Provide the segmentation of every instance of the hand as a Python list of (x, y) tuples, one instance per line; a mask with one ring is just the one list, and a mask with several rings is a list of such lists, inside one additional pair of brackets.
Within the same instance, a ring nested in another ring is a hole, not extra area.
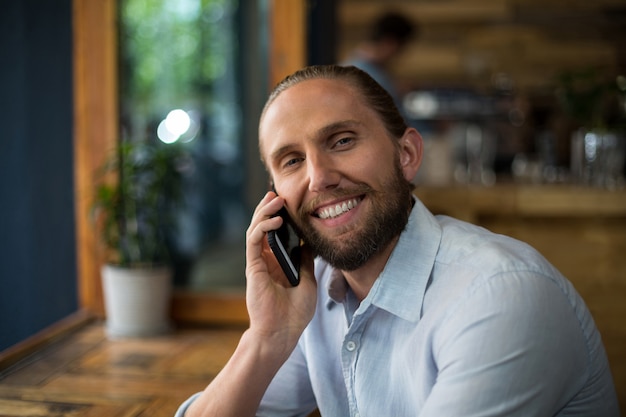
[(267, 231), (280, 228), (282, 217), (271, 217), (284, 206), (284, 200), (270, 192), (261, 200), (255, 211), (246, 235), (246, 274), (247, 282), (246, 295), (248, 311), (250, 316), (250, 327), (243, 335), (233, 355), (222, 370), (185, 412), (187, 416), (254, 416), (264, 393), (279, 369), (289, 357), (304, 329), (313, 317), (317, 300), (316, 285), (313, 273), (313, 259), (309, 249), (303, 246), (301, 257), (300, 284), (296, 287), (291, 286), (270, 249), (267, 240)]
[(314, 315), (317, 297), (316, 282), (313, 273), (313, 261), (310, 249), (303, 245), (300, 272), (300, 283), (296, 288), (290, 285), (267, 242), (267, 231), (279, 229), (283, 220), (279, 216), (271, 217), (284, 206), (284, 200), (272, 192), (268, 192), (256, 208), (247, 232), (246, 243), (246, 270), (247, 286), (246, 295), (248, 311), (250, 318), (250, 331), (261, 337), (280, 341), (280, 345), (291, 351), (297, 342), (302, 332)]

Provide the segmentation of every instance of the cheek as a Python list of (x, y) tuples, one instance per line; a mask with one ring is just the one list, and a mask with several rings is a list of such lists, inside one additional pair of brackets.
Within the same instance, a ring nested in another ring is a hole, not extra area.
[(291, 195), (293, 191), (293, 187), (289, 182), (282, 179), (276, 179), (274, 183), (274, 190), (278, 195), (282, 197), (286, 200), (289, 200)]
[(378, 182), (384, 181), (389, 175), (396, 163), (396, 157), (395, 150), (391, 144), (386, 148), (374, 148), (372, 152), (362, 155), (354, 163), (355, 167), (354, 167), (360, 178), (376, 178)]
[(303, 190), (302, 182), (290, 175), (289, 178), (279, 178), (274, 185), (276, 193), (284, 199), (285, 199), (285, 204), (290, 212), (295, 212), (301, 204), (304, 193)]

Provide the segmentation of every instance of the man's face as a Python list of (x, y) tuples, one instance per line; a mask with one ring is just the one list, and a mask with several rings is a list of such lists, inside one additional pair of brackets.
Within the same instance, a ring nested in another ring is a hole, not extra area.
[(262, 118), (259, 131), (261, 152), (272, 177), (277, 193), (285, 199), (287, 208), (296, 225), (314, 252), (341, 270), (357, 270), (370, 258), (393, 243), (406, 224), (411, 205), (409, 175), (415, 174), (403, 171), (400, 164), (401, 148), (393, 143), (399, 139), (390, 137), (377, 113), (367, 107), (356, 90), (341, 81), (319, 79), (302, 82), (281, 93), (268, 108)]

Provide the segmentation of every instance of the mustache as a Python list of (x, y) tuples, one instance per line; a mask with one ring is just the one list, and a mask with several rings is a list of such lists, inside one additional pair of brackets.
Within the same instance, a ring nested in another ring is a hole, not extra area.
[(350, 187), (332, 190), (318, 195), (314, 198), (301, 206), (298, 212), (298, 216), (303, 219), (313, 214), (317, 207), (329, 201), (365, 194), (371, 194), (375, 192), (373, 188), (366, 184), (361, 183)]

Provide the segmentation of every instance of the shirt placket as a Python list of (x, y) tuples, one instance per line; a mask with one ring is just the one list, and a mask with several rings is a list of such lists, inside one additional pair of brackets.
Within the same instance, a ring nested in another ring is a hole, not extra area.
[(357, 365), (362, 346), (362, 339), (363, 331), (365, 327), (366, 317), (371, 309), (368, 309), (360, 314), (355, 314), (344, 338), (342, 346), (342, 368), (350, 410), (350, 417), (360, 417), (359, 406), (357, 399), (356, 384), (356, 373)]

